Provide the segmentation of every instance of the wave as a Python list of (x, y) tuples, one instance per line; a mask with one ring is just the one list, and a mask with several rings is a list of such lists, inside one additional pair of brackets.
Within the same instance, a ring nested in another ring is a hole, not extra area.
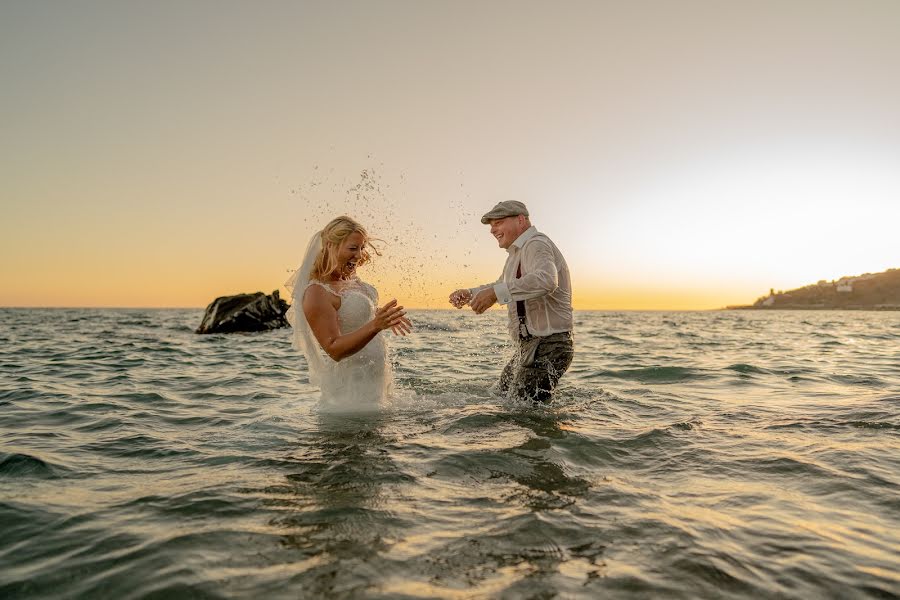
[(772, 374), (770, 370), (755, 366), (751, 364), (741, 363), (737, 363), (728, 366), (724, 369), (744, 374)]
[(767, 425), (765, 429), (790, 429), (828, 432), (852, 429), (864, 429), (896, 431), (900, 430), (900, 421), (895, 413), (886, 411), (869, 410), (865, 411), (853, 411), (828, 418), (799, 418), (787, 419)]
[(669, 428), (672, 429), (686, 431), (694, 430), (702, 426), (702, 421), (697, 419), (687, 421), (679, 422), (670, 425)]
[(592, 339), (597, 339), (621, 343), (632, 343), (631, 341), (607, 332), (602, 329), (593, 329), (585, 333), (592, 337)]
[(125, 424), (120, 418), (114, 417), (103, 417), (78, 426), (74, 428), (77, 431), (86, 433), (91, 432), (97, 432), (117, 429), (121, 427)]
[(148, 459), (171, 458), (194, 456), (199, 454), (196, 450), (179, 444), (177, 448), (171, 441), (153, 437), (148, 435), (135, 434), (107, 440), (97, 441), (84, 447), (87, 450), (100, 452), (104, 455), (125, 458), (143, 458)]
[(646, 383), (675, 383), (694, 380), (708, 379), (710, 375), (694, 368), (675, 366), (651, 367), (631, 369), (611, 370), (601, 370), (595, 371), (593, 377), (604, 377), (631, 380)]
[(846, 422), (846, 424), (855, 428), (881, 430), (889, 430), (900, 431), (900, 423), (896, 422), (877, 421), (855, 420)]
[(734, 463), (740, 471), (748, 473), (766, 473), (772, 475), (797, 477), (806, 479), (807, 481), (817, 479), (830, 479), (838, 477), (837, 473), (813, 460), (803, 460), (799, 457), (779, 456), (772, 457), (754, 457), (737, 459)]
[(130, 500), (115, 507), (130, 512), (134, 510), (143, 511), (152, 511), (160, 515), (179, 518), (214, 517), (238, 517), (252, 513), (254, 506), (254, 500), (246, 497), (232, 494), (226, 494), (211, 490), (202, 490), (173, 496), (149, 495)]
[(880, 379), (871, 375), (862, 375), (850, 374), (844, 375), (832, 374), (826, 378), (830, 380), (842, 384), (863, 386), (870, 387), (882, 387), (886, 384)]
[(0, 453), (0, 477), (7, 478), (21, 478), (30, 477), (48, 479), (57, 478), (63, 476), (69, 469), (52, 464), (38, 457), (27, 454), (17, 453), (10, 454)]
[(453, 325), (433, 322), (424, 322), (417, 320), (413, 322), (414, 330), (418, 330), (455, 333), (461, 331), (459, 328)]

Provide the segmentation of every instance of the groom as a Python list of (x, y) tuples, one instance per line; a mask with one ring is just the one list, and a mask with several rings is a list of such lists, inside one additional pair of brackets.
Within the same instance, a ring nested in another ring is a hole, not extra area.
[(523, 203), (511, 200), (499, 203), (481, 218), (482, 224), (489, 224), (491, 233), (508, 255), (501, 278), (495, 282), (474, 288), (456, 290), (450, 296), (450, 302), (458, 309), (468, 303), (475, 313), (481, 314), (497, 302), (507, 305), (510, 332), (518, 350), (503, 370), (500, 379), (500, 390), (521, 399), (548, 401), (562, 374), (568, 369), (573, 357), (573, 321), (571, 279), (565, 259), (552, 241), (530, 224), (528, 209)]

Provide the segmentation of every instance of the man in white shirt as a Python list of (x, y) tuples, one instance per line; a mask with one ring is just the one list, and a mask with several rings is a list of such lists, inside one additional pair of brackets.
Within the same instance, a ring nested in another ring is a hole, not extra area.
[(519, 201), (505, 201), (499, 203), (481, 218), (482, 223), (491, 225), (491, 233), (508, 253), (502, 275), (496, 282), (473, 288), (456, 290), (450, 296), (450, 302), (458, 309), (468, 303), (475, 313), (481, 314), (497, 302), (507, 305), (510, 333), (518, 350), (503, 370), (500, 379), (500, 390), (519, 398), (548, 401), (562, 374), (568, 369), (574, 354), (571, 279), (565, 259), (552, 241), (530, 224), (528, 209)]

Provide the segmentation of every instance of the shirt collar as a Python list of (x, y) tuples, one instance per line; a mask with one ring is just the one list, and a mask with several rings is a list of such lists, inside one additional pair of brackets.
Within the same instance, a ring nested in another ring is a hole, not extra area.
[(511, 252), (512, 248), (521, 249), (527, 241), (539, 233), (534, 226), (531, 226), (523, 232), (510, 246), (507, 251)]

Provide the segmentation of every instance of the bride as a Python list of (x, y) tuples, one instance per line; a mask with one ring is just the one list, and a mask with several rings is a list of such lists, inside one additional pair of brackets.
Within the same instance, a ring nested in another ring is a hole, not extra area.
[(360, 408), (374, 408), (390, 393), (392, 378), (382, 331), (390, 328), (396, 335), (404, 335), (411, 330), (411, 322), (406, 318), (404, 309), (394, 299), (378, 309), (378, 293), (374, 287), (358, 278), (355, 270), (370, 260), (369, 248), (378, 255), (362, 225), (348, 217), (342, 216), (333, 220), (311, 238), (301, 266), (286, 284), (293, 301), (287, 316), (293, 328), (294, 346), (305, 354), (311, 384), (320, 386), (323, 404), (347, 409)]

